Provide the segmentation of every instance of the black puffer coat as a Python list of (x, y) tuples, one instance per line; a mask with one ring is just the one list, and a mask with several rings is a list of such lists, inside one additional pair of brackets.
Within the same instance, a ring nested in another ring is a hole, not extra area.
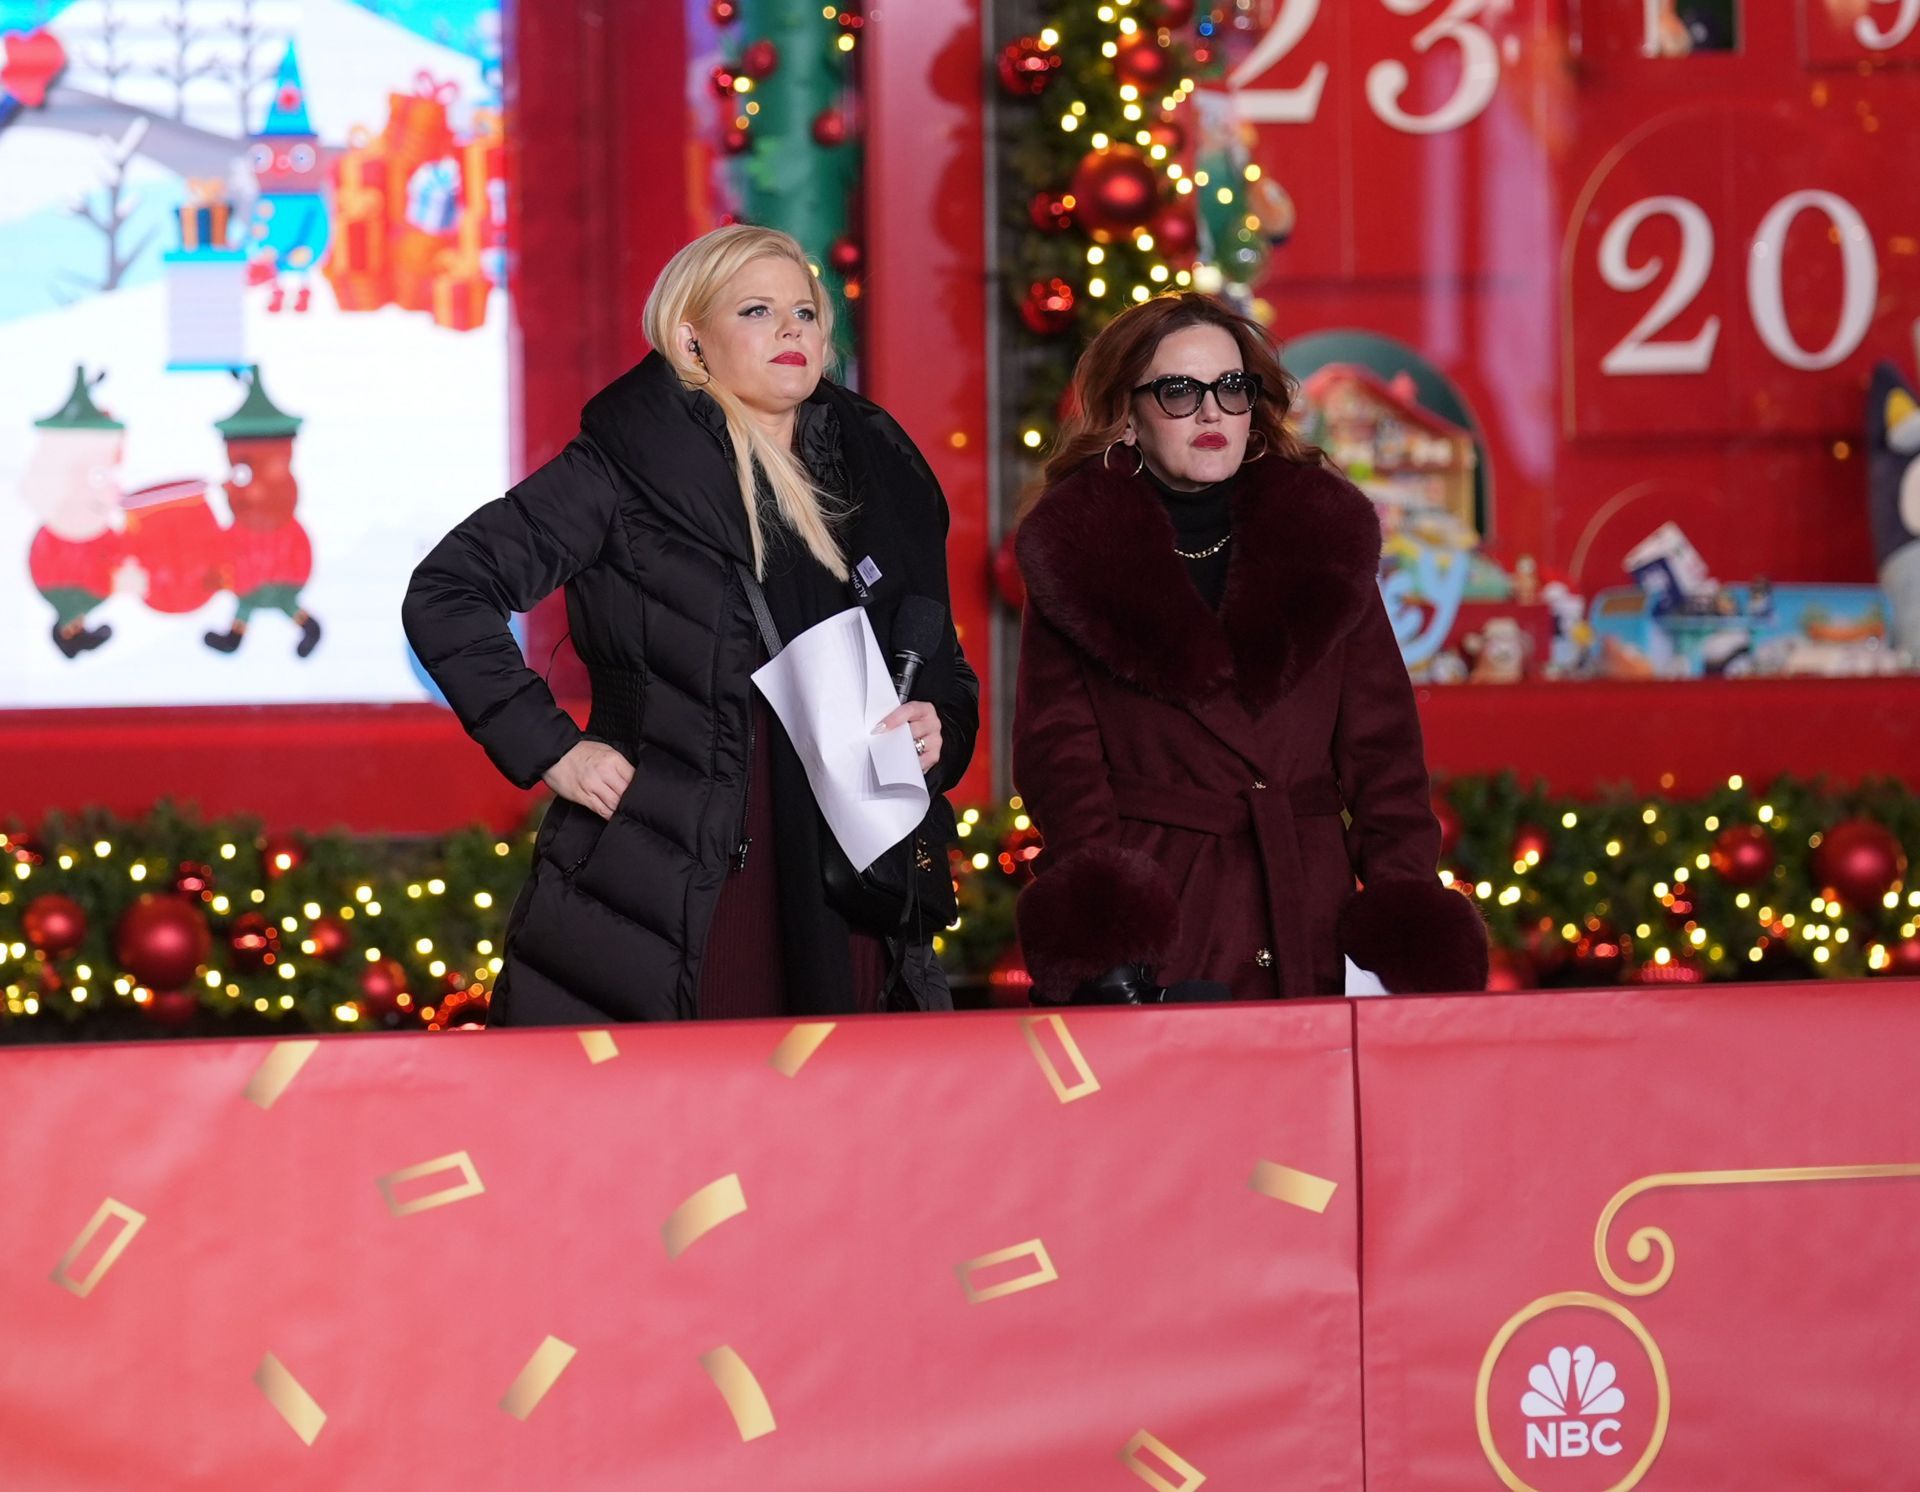
[[(723, 420), (713, 400), (687, 389), (655, 353), (588, 402), (579, 436), (537, 473), (457, 526), (416, 568), (403, 610), (407, 637), (464, 725), (511, 781), (529, 787), (583, 736), (522, 657), (507, 620), (565, 584), (572, 641), (592, 678), (592, 713), (585, 734), (616, 746), (634, 762), (633, 780), (611, 820), (557, 798), (537, 835), (534, 871), (510, 916), (492, 1023), (534, 1025), (693, 1017), (706, 936), (745, 816), (751, 675), (760, 660), (759, 634), (735, 565), (751, 559), (750, 538)], [(935, 477), (902, 429), (878, 406), (824, 379), (811, 402), (826, 405), (856, 512), (841, 536), (851, 564), (870, 556), (881, 574), (865, 604), (885, 655), (900, 599), (918, 593), (947, 604), (946, 506)], [(933, 701), (942, 719), (943, 755), (929, 782), (936, 795), (925, 830), (937, 856), (952, 835), (952, 812), (940, 794), (964, 773), (977, 731), (977, 686), (949, 623), (941, 649), (923, 670), (916, 696)], [(925, 951), (905, 964), (910, 985), (930, 975)], [(778, 811), (817, 813), (811, 802)]]

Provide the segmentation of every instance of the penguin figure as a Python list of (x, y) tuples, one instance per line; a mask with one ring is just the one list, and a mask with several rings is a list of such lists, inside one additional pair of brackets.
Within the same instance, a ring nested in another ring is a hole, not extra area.
[(1877, 365), (1869, 389), (1868, 471), (1870, 519), (1880, 583), (1890, 601), (1893, 616), (1889, 642), (1912, 658), (1920, 661), (1920, 399), (1890, 362)]

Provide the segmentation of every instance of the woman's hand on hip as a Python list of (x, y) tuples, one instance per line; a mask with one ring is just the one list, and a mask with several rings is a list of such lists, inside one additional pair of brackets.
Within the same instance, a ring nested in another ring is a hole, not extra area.
[(905, 724), (911, 728), (923, 775), (931, 771), (939, 760), (942, 743), (940, 719), (933, 705), (920, 701), (908, 701), (889, 714), (875, 729), (876, 734)]
[(543, 782), (557, 795), (591, 810), (608, 820), (633, 778), (633, 765), (615, 748), (597, 741), (581, 740), (543, 774)]

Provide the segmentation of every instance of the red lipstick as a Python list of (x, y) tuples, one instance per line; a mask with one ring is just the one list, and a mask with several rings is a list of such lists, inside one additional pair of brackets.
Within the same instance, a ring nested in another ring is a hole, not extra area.
[(773, 363), (803, 367), (807, 365), (807, 360), (803, 353), (795, 351), (788, 351), (781, 354), (772, 359)]
[(1192, 443), (1195, 447), (1203, 449), (1218, 449), (1226, 447), (1227, 441), (1223, 435), (1213, 432), (1209, 432), (1196, 437)]

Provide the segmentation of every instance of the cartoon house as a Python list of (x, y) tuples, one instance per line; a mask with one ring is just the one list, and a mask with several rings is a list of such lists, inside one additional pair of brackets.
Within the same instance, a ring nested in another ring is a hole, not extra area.
[(1337, 363), (1321, 367), (1303, 382), (1304, 437), (1322, 448), (1374, 501), (1388, 530), (1394, 531), (1427, 515), (1446, 515), (1455, 540), (1469, 546), (1478, 539), (1475, 494), (1478, 457), (1472, 433), (1419, 405), (1412, 378), (1403, 371), (1388, 381), (1363, 366)]

